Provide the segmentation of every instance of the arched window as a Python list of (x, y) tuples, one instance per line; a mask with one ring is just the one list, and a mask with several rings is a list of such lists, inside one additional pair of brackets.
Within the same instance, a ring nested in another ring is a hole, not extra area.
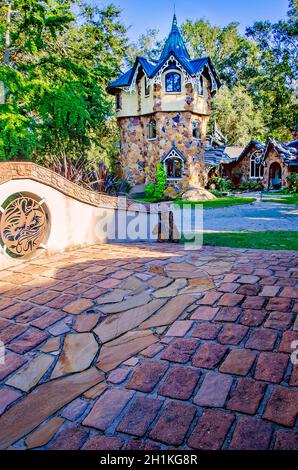
[(182, 178), (183, 174), (184, 165), (184, 161), (183, 159), (175, 149), (172, 149), (166, 156), (163, 160), (164, 166), (165, 171), (168, 179), (178, 179)]
[(259, 152), (255, 152), (251, 155), (250, 160), (250, 178), (263, 178), (264, 172), (264, 168), (261, 155)]
[(166, 92), (169, 93), (180, 93), (181, 91), (181, 76), (179, 73), (175, 72), (168, 72), (165, 76), (165, 84)]
[(201, 122), (199, 121), (193, 121), (193, 130), (192, 132), (193, 138), (197, 139), (201, 139), (202, 135), (201, 126)]
[(121, 108), (121, 104), (120, 93), (117, 93), (116, 96), (116, 109), (118, 112)]
[(148, 139), (155, 139), (156, 137), (156, 121), (154, 119), (150, 119), (150, 121), (148, 123)]

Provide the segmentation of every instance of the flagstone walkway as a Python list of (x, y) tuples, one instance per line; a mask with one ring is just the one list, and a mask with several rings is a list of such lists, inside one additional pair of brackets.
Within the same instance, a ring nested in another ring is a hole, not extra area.
[(298, 252), (261, 251), (206, 247), (198, 251), (184, 251), (181, 245), (160, 244), (130, 245), (95, 246), (37, 260), (0, 272), (0, 339), (6, 346), (5, 364), (0, 366), (0, 449), (8, 449), (238, 449), (298, 449), (297, 419), (298, 407), (298, 365), (294, 366), (290, 359), (292, 341), (298, 340)]

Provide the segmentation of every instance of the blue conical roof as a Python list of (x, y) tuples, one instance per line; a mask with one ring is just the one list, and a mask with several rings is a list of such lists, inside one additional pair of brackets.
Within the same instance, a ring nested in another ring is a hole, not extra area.
[(177, 58), (184, 58), (189, 60), (190, 56), (187, 50), (182, 37), (180, 31), (178, 27), (176, 15), (174, 14), (171, 31), (168, 37), (161, 55), (159, 60), (165, 60), (173, 51)]
[(178, 28), (176, 15), (174, 14), (171, 30), (164, 47), (159, 60), (149, 60), (143, 57), (137, 57), (132, 68), (128, 71), (109, 84), (108, 91), (112, 94), (116, 93), (117, 88), (129, 87), (132, 83), (139, 66), (143, 69), (147, 77), (151, 79), (157, 75), (157, 74), (167, 61), (170, 56), (174, 55), (177, 60), (186, 72), (191, 76), (195, 76), (204, 70), (205, 66), (209, 66), (209, 71), (211, 70), (218, 87), (220, 87), (220, 82), (212, 63), (208, 57), (197, 59), (191, 59), (183, 40), (179, 28)]

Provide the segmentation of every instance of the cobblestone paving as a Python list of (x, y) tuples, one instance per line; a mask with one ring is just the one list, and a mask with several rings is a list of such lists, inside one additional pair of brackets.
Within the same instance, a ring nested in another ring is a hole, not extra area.
[(0, 339), (6, 345), (6, 362), (0, 368), (0, 449), (33, 449), (298, 449), (298, 437), (296, 425), (298, 407), (298, 365), (293, 366), (291, 360), (291, 342), (298, 339), (298, 253), (227, 249), (206, 247), (199, 251), (184, 251), (181, 245), (155, 244), (131, 245), (96, 246), (37, 260), (0, 272)]

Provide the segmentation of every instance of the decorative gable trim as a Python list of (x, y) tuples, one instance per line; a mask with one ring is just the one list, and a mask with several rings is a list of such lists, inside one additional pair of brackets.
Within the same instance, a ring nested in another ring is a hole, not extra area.
[(167, 159), (169, 158), (176, 157), (180, 158), (185, 164), (186, 160), (186, 159), (182, 153), (174, 146), (170, 149), (169, 153), (168, 151), (161, 160), (162, 163)]

